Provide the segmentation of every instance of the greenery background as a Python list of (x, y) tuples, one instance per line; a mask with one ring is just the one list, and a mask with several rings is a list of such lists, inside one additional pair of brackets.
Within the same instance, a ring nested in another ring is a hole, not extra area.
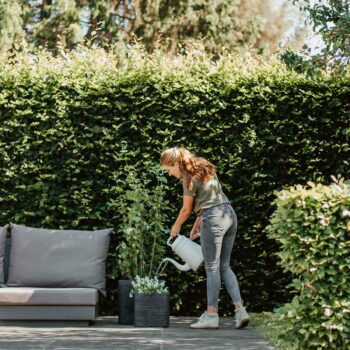
[[(108, 264), (108, 297), (102, 303), (103, 313), (116, 314), (116, 279), (122, 277), (116, 268), (117, 260), (116, 248), (121, 238), (122, 207), (126, 205), (120, 194), (127, 189), (125, 165), (133, 165), (142, 172), (159, 162), (159, 154), (166, 146), (183, 145), (216, 164), (221, 182), (238, 215), (239, 230), (232, 258), (232, 266), (237, 275), (244, 300), (252, 311), (269, 310), (290, 300), (292, 292), (286, 289), (291, 277), (277, 266), (275, 253), (278, 248), (275, 242), (268, 239), (265, 228), (273, 211), (274, 190), (311, 180), (329, 184), (331, 175), (345, 175), (349, 173), (350, 150), (349, 146), (350, 90), (349, 77), (343, 74), (330, 76), (326, 74), (311, 78), (287, 70), (281, 63), (271, 61), (266, 65), (249, 57), (222, 56), (216, 63), (195, 47), (175, 61), (160, 53), (149, 55), (140, 48), (131, 49), (127, 57), (95, 48), (82, 48), (70, 53), (61, 50), (59, 57), (42, 52), (35, 56), (27, 53), (24, 46), (13, 58), (0, 61), (0, 223), (12, 222), (40, 227), (92, 229), (114, 226), (115, 230), (112, 238)], [(172, 314), (198, 315), (205, 304), (205, 281), (203, 268), (199, 273), (181, 273), (169, 267), (168, 280), (172, 298)], [(177, 181), (168, 179), (167, 199), (172, 204), (163, 206), (169, 228), (181, 205), (181, 187)], [(232, 314), (232, 308), (227, 294), (222, 292), (221, 314)], [(182, 233), (188, 233), (191, 227), (187, 225)], [(167, 237), (164, 231), (164, 244)]]
[[(242, 2), (234, 0), (182, 0), (176, 1), (118, 0), (0, 0), (0, 52), (8, 50), (24, 39), (33, 48), (41, 46), (55, 53), (60, 45), (71, 50), (87, 39), (98, 45), (106, 48), (115, 43), (129, 45), (135, 38), (141, 41), (150, 53), (159, 46), (166, 52), (176, 54), (183, 43), (200, 39), (208, 52), (219, 53), (224, 47), (240, 51), (251, 49), (261, 52), (272, 53), (278, 48), (280, 40), (288, 30), (296, 47), (300, 47), (307, 31), (303, 22), (305, 16), (300, 14), (297, 8), (287, 1), (278, 2), (271, 0), (246, 0)], [(294, 30), (290, 31), (291, 19), (294, 15)]]
[[(232, 260), (246, 303), (251, 311), (272, 310), (276, 313), (253, 314), (252, 321), (279, 348), (315, 349), (348, 348), (349, 319), (342, 286), (348, 282), (346, 273), (340, 280), (320, 279), (319, 303), (300, 281), (307, 276), (294, 269), (301, 264), (307, 265), (310, 258), (302, 245), (282, 246), (294, 238), (282, 221), (276, 226), (281, 235), (269, 240), (266, 227), (274, 211), (275, 218), (286, 209), (275, 198), (274, 191), (299, 183), (303, 184), (311, 180), (328, 185), (331, 175), (347, 177), (349, 172), (349, 115), (350, 9), (348, 0), (245, 0), (195, 0), (163, 1), (131, 0), (0, 0), (0, 200), (0, 225), (10, 221), (36, 226), (90, 229), (115, 226), (108, 259), (108, 297), (102, 300), (102, 313), (116, 314), (116, 279), (131, 276), (140, 271), (155, 270), (154, 262), (171, 253), (163, 244), (181, 203), (181, 186), (171, 178), (168, 182), (157, 166), (159, 154), (165, 146), (183, 145), (213, 161), (218, 167), (220, 178), (238, 214), (239, 231)], [(199, 314), (205, 304), (205, 278), (203, 269), (196, 273), (181, 273), (169, 266), (167, 280), (171, 290), (172, 314)], [(326, 254), (313, 278), (332, 272), (336, 264), (345, 269), (341, 255), (347, 250), (333, 250), (331, 258), (320, 246), (315, 255)], [(323, 243), (345, 247), (338, 234), (341, 219)], [(232, 314), (232, 309), (227, 294), (221, 293), (221, 315)], [(306, 39), (311, 25), (322, 46), (317, 48), (312, 37)], [(293, 210), (288, 217), (308, 215), (306, 211)], [(322, 265), (326, 258), (331, 260), (329, 272)], [(295, 228), (304, 243), (306, 231)], [(277, 341), (275, 333), (286, 333), (286, 337)], [(311, 231), (319, 234), (324, 230), (316, 225)], [(302, 255), (286, 263), (299, 249)], [(320, 210), (317, 202), (307, 210)], [(290, 322), (278, 318), (277, 313), (282, 313)], [(337, 242), (326, 240), (335, 234)], [(182, 232), (190, 232), (190, 222)], [(327, 290), (337, 291), (329, 297)]]

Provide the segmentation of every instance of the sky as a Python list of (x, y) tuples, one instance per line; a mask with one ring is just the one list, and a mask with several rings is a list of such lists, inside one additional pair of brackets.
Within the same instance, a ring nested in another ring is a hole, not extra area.
[[(276, 7), (281, 6), (286, 3), (295, 8), (295, 11), (291, 11), (290, 14), (291, 26), (284, 36), (283, 40), (288, 42), (288, 38), (292, 38), (296, 27), (300, 21), (301, 14), (298, 6), (292, 4), (291, 0), (273, 0)], [(315, 33), (312, 29), (311, 25), (309, 25), (309, 32), (306, 37), (305, 43), (311, 50), (310, 54), (315, 54), (320, 52), (323, 47), (325, 46), (323, 41), (321, 35)], [(310, 3), (314, 3), (319, 0), (314, 0)], [(322, 0), (325, 1), (327, 0)]]

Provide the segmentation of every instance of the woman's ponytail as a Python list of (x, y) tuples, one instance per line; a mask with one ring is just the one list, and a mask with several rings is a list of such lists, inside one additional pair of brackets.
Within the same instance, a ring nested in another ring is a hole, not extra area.
[(212, 163), (201, 157), (197, 157), (185, 148), (181, 147), (179, 150), (179, 167), (185, 181), (186, 187), (191, 191), (193, 187), (193, 180), (196, 178), (201, 180), (205, 183), (207, 181), (215, 175), (215, 167)]
[(187, 149), (183, 147), (172, 147), (162, 152), (160, 160), (162, 164), (173, 166), (177, 162), (179, 165), (179, 169), (185, 182), (186, 186), (189, 190), (192, 190), (193, 184), (194, 179), (199, 179), (204, 182), (210, 180), (215, 174), (215, 167), (212, 163), (201, 157), (198, 157), (193, 154)]

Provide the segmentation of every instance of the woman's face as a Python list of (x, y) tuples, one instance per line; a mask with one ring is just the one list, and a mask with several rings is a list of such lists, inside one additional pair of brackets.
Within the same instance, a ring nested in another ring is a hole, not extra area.
[(179, 168), (179, 164), (176, 162), (173, 166), (165, 165), (163, 165), (164, 170), (168, 173), (169, 176), (173, 176), (177, 178), (182, 178), (182, 176), (181, 172)]

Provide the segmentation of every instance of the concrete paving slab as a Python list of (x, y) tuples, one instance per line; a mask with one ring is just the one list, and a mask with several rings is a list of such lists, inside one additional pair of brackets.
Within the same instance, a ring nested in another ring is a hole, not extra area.
[(0, 326), (0, 350), (25, 350), (29, 349), (36, 350), (88, 350), (92, 349), (115, 350), (142, 350), (146, 349), (163, 350), (210, 350), (274, 350), (271, 346), (259, 335), (250, 326), (242, 330), (235, 330), (232, 318), (220, 318), (220, 328), (216, 330), (191, 330), (188, 325), (197, 319), (193, 317), (171, 317), (170, 328), (138, 328), (131, 326), (120, 326), (115, 317), (101, 317), (93, 325), (88, 327), (80, 324), (60, 322), (22, 322), (17, 325), (13, 323)]

